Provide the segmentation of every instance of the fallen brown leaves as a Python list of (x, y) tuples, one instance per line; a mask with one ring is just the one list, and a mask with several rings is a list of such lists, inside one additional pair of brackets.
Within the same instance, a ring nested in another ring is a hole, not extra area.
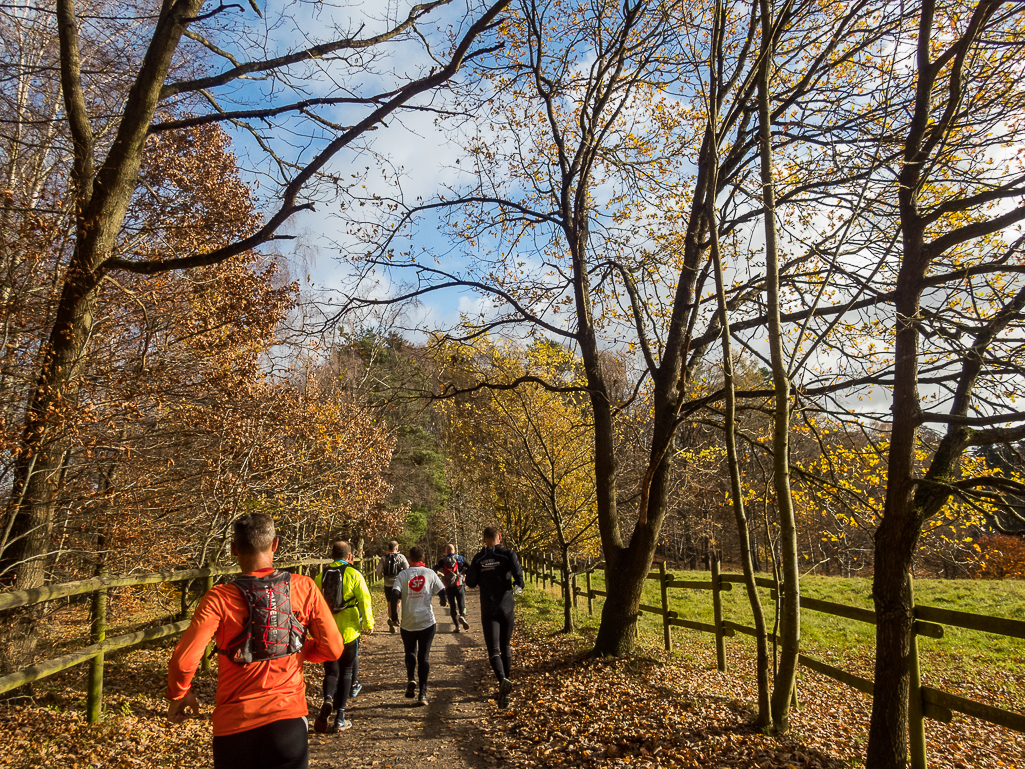
[[(588, 659), (582, 653), (581, 640), (554, 634), (541, 637), (516, 637), (516, 685), (513, 704), (508, 711), (494, 710), (495, 719), (485, 727), (492, 737), (489, 762), (498, 766), (743, 767), (753, 769), (825, 769), (863, 765), (871, 698), (816, 674), (803, 672), (799, 681), (800, 701), (789, 736), (775, 740), (750, 726), (755, 695), (748, 647), (732, 642), (726, 675), (715, 671), (714, 651), (705, 636), (679, 635), (687, 655), (673, 656), (649, 647), (630, 660)], [(1021, 766), (1025, 761), (1025, 736), (963, 716), (948, 725), (927, 722), (930, 768), (953, 769)]]
[(203, 717), (175, 727), (163, 717), (167, 706), (163, 696), (169, 648), (147, 648), (116, 656), (105, 664), (105, 720), (96, 726), (87, 724), (84, 716), (87, 666), (81, 666), (37, 684), (32, 699), (15, 699), (0, 706), (0, 765), (19, 768), (60, 766), (64, 769), (105, 769), (109, 767), (204, 767), (210, 764), (210, 716), (214, 687), (212, 678), (200, 679), (196, 685), (201, 701), (206, 704)]
[[(750, 645), (732, 640), (727, 646), (729, 673), (716, 672), (713, 645), (707, 636), (681, 632), (675, 640), (681, 653), (670, 655), (642, 643), (638, 655), (626, 660), (586, 659), (584, 642), (535, 625), (515, 636), (515, 683), (512, 708), (500, 711), (491, 703), (489, 715), (476, 723), (485, 734), (484, 747), (462, 752), (463, 764), (473, 769), (554, 766), (575, 767), (742, 767), (746, 769), (828, 769), (863, 765), (871, 698), (821, 676), (803, 670), (799, 682), (800, 708), (793, 715), (791, 735), (778, 740), (751, 729), (751, 706), (754, 700)], [(174, 727), (165, 718), (164, 684), (171, 643), (117, 655), (106, 662), (105, 722), (94, 727), (85, 723), (85, 665), (38, 683), (32, 698), (0, 703), (0, 766), (17, 768), (58, 766), (64, 769), (107, 769), (111, 767), (206, 767), (210, 765), (210, 720), (215, 684), (212, 673), (195, 680), (203, 707), (202, 717)], [(930, 769), (989, 769), (1025, 766), (1025, 736), (957, 714), (952, 725), (926, 721)], [(1022, 708), (1025, 677), (1016, 666), (1008, 674), (988, 680), (937, 680), (930, 683), (983, 702)], [(365, 726), (366, 749), (351, 757), (355, 762), (375, 751), (382, 752), (380, 766), (390, 765), (389, 756), (408, 757), (410, 741), (423, 741), (423, 724), (385, 721), (376, 727)], [(474, 707), (454, 706), (433, 728), (449, 730), (476, 716)], [(871, 676), (871, 659), (824, 657), (826, 661), (866, 677)], [(319, 670), (306, 670), (313, 706), (318, 702)]]

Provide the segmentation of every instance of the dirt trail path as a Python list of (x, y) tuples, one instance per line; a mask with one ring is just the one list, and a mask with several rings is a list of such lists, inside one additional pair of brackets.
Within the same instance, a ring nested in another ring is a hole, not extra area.
[[(347, 713), (353, 728), (335, 735), (310, 734), (310, 769), (365, 769), (374, 767), (400, 769), (454, 765), (467, 769), (483, 769), (490, 765), (481, 754), (482, 738), (476, 722), (489, 716), (496, 706), (487, 699), (493, 688), (481, 634), (476, 591), (467, 591), (467, 618), (472, 629), (455, 634), (448, 610), (433, 604), (439, 627), (432, 646), (428, 704), (425, 708), (404, 697), (406, 677), (401, 635), (388, 633), (386, 611), (380, 611), (375, 599), (376, 625), (374, 634), (360, 640), (360, 677), (363, 688), (357, 699), (348, 702)], [(308, 673), (309, 691), (320, 691), (318, 679)], [(316, 713), (320, 699), (310, 705), (311, 714)]]

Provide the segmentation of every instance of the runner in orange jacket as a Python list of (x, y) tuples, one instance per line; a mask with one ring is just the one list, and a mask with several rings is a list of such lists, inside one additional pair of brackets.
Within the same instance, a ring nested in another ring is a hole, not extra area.
[[(218, 654), (218, 680), (213, 717), (213, 748), (215, 769), (303, 769), (308, 766), (308, 714), (302, 665), (304, 661), (315, 663), (339, 659), (345, 646), (324, 597), (310, 577), (290, 575), (291, 612), (306, 629), (306, 640), (300, 652), (277, 658), (242, 665)], [(169, 664), (167, 696), (170, 701), (167, 716), (174, 724), (184, 721), (189, 710), (198, 715), (199, 703), (189, 686), (211, 639), (222, 650), (243, 630), (249, 611), (248, 603), (238, 587), (228, 584), (213, 587), (201, 600), (191, 622), (177, 646)], [(263, 577), (274, 573), (273, 557), (279, 543), (271, 516), (254, 512), (235, 521), (231, 548), (244, 575)]]

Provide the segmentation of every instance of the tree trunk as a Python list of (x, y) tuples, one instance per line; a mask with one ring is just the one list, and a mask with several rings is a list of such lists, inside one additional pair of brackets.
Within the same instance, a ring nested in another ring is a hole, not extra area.
[(797, 532), (789, 479), (790, 381), (783, 348), (780, 300), (779, 251), (777, 240), (770, 103), (770, 80), (775, 48), (773, 18), (770, 0), (761, 0), (761, 53), (759, 66), (758, 97), (760, 163), (766, 262), (767, 321), (774, 393), (773, 431), (773, 480), (780, 526), (781, 568), (780, 652), (771, 702), (773, 729), (780, 734), (789, 729), (789, 714), (795, 686), (801, 634)]
[(910, 592), (909, 573), (917, 536), (909, 537), (909, 527), (897, 521), (897, 515), (882, 522), (876, 533), (876, 557), (873, 592), (876, 615), (876, 650), (875, 681), (866, 765), (883, 769), (901, 769), (906, 766), (908, 750), (908, 698), (910, 686), (908, 663), (914, 619), (914, 609), (909, 600)]
[[(740, 463), (736, 443), (737, 421), (737, 402), (730, 331), (730, 320), (718, 233), (718, 216), (715, 193), (719, 162), (716, 137), (718, 121), (717, 110), (717, 80), (714, 75), (710, 78), (709, 115), (706, 143), (711, 149), (711, 181), (706, 203), (720, 327), (723, 363), (724, 418), (723, 433), (727, 454), (731, 501), (740, 549), (740, 556), (747, 594), (753, 617), (756, 645), (757, 726), (764, 729), (770, 722), (769, 678), (769, 659), (765, 620), (755, 580), (749, 524), (746, 513)], [(716, 72), (714, 66), (724, 22), (722, 4), (717, 1), (713, 33), (711, 72)], [(719, 572), (713, 571), (713, 580)]]
[(77, 382), (92, 327), (98, 280), (73, 269), (67, 279), (49, 341), (44, 354), (44, 364), (28, 410), (22, 438), (23, 451), (14, 465), (14, 482), (5, 528), (10, 531), (6, 549), (0, 559), (0, 571), (13, 571), (15, 589), (28, 589), (44, 585), (58, 485), (67, 443), (64, 422), (76, 405), (78, 387)]

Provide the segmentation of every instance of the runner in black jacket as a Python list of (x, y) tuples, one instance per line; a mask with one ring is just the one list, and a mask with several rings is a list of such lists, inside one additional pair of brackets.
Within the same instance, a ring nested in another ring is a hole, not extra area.
[(483, 533), (485, 547), (473, 557), (466, 579), (466, 585), (471, 588), (479, 587), (484, 640), (488, 649), (489, 660), (499, 683), (498, 707), (503, 708), (508, 706), (512, 684), (508, 677), (511, 666), (510, 642), (513, 630), (514, 614), (513, 591), (521, 593), (524, 586), (522, 569), (515, 552), (500, 545), (502, 535), (496, 527), (486, 527)]

